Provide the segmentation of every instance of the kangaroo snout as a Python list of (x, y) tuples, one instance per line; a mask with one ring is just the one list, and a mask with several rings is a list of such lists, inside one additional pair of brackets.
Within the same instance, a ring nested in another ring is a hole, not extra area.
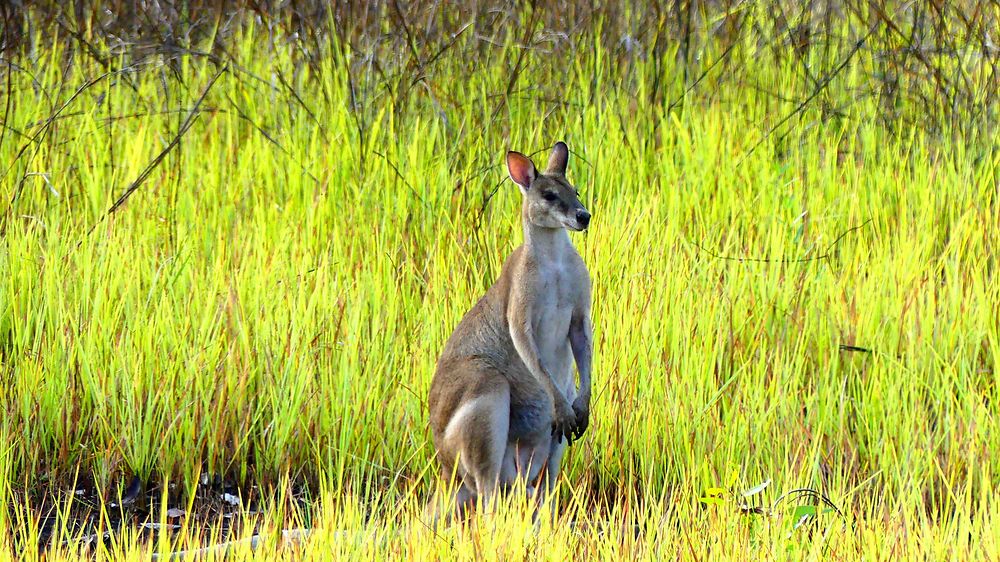
[(579, 225), (581, 230), (585, 230), (588, 226), (591, 218), (591, 214), (585, 209), (579, 209), (576, 214), (576, 219)]

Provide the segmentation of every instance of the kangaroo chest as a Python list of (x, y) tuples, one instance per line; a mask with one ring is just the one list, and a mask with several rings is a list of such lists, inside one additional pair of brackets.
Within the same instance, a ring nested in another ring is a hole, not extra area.
[(568, 392), (573, 388), (572, 369), (572, 354), (568, 336), (577, 297), (579, 281), (568, 257), (549, 261), (539, 268), (538, 293), (533, 313), (533, 329), (543, 365), (552, 373), (559, 387)]

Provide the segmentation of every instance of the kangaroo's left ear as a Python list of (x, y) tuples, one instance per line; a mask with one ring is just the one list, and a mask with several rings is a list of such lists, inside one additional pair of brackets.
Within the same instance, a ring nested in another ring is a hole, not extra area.
[(518, 152), (512, 151), (508, 151), (507, 156), (507, 164), (510, 177), (514, 182), (520, 186), (522, 190), (526, 192), (530, 187), (531, 183), (536, 179), (537, 173), (534, 165), (528, 157)]
[(563, 142), (559, 141), (554, 146), (550, 154), (546, 171), (547, 174), (556, 174), (565, 176), (568, 160), (569, 151), (567, 145)]

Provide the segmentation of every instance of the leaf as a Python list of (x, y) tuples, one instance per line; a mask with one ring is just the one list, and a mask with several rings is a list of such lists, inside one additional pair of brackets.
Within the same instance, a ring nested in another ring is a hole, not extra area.
[(806, 505), (799, 505), (801, 506), (796, 506), (791, 516), (796, 519), (807, 516), (814, 516), (818, 515), (818, 510), (816, 506)]
[(818, 510), (816, 506), (804, 505), (796, 506), (792, 513), (793, 529), (796, 529), (806, 523), (811, 519), (817, 516)]
[(729, 480), (727, 483), (727, 488), (732, 488), (736, 484), (739, 474), (739, 468), (734, 468), (732, 472)]
[(771, 479), (768, 479), (760, 484), (741, 493), (743, 497), (750, 497), (758, 494), (765, 490), (771, 483)]

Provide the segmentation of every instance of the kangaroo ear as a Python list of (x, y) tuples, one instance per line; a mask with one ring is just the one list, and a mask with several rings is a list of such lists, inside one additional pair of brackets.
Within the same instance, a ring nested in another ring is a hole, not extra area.
[(547, 166), (546, 173), (551, 174), (565, 175), (569, 153), (567, 145), (563, 142), (559, 141), (554, 146), (550, 154)]
[(528, 157), (518, 152), (512, 151), (507, 151), (507, 165), (510, 178), (524, 190), (527, 190), (536, 177), (537, 173), (534, 165)]

